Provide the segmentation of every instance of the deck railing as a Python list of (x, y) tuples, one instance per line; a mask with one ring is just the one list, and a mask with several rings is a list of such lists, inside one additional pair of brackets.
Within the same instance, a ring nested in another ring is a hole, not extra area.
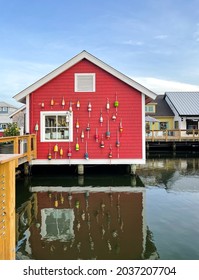
[(16, 161), (16, 167), (21, 164), (25, 162), (28, 162), (33, 159), (36, 158), (37, 154), (36, 136), (35, 134), (31, 134), (29, 135), (17, 136), (1, 137), (0, 140), (0, 154), (20, 154), (20, 156)]
[(169, 129), (167, 130), (146, 130), (146, 141), (150, 142), (150, 141), (154, 142), (159, 141), (166, 141), (164, 142), (173, 141), (199, 141), (199, 131), (198, 129), (193, 130), (183, 129)]

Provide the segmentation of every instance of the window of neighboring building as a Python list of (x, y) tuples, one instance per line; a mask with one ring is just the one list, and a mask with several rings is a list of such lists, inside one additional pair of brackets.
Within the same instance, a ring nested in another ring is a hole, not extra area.
[(76, 73), (75, 76), (75, 92), (95, 92), (96, 87), (95, 83), (96, 85), (95, 77), (95, 73)]
[(155, 113), (156, 112), (156, 108), (155, 105), (146, 105), (145, 108), (145, 112), (148, 113)]
[(8, 113), (8, 107), (0, 107), (0, 113)]
[(2, 131), (7, 128), (7, 123), (0, 123), (0, 131)]
[(51, 142), (54, 141), (68, 141), (66, 142), (72, 141), (72, 137), (73, 133), (72, 131), (73, 127), (72, 112), (66, 111), (68, 112), (41, 112), (41, 140), (42, 142), (47, 141)]
[(160, 130), (164, 130), (168, 129), (168, 122), (160, 122)]

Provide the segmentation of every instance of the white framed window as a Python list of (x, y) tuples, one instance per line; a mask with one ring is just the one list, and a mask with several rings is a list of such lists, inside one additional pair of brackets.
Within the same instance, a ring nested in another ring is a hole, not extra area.
[(41, 113), (41, 127), (40, 131), (41, 135), (41, 142), (59, 142), (64, 141), (69, 142), (73, 141), (73, 117), (72, 112), (66, 111), (67, 112), (59, 111), (46, 111), (42, 112)]
[(75, 92), (95, 92), (96, 88), (96, 80), (95, 73), (75, 73)]
[(146, 105), (145, 108), (145, 112), (148, 113), (155, 113), (156, 112), (156, 108), (155, 105)]

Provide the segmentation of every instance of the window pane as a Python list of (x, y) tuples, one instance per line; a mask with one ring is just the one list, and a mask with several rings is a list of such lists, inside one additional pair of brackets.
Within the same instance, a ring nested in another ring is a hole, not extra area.
[(56, 127), (56, 116), (46, 116), (45, 119), (45, 127)]
[(67, 127), (68, 125), (68, 123), (66, 121), (66, 116), (58, 116), (58, 127)]

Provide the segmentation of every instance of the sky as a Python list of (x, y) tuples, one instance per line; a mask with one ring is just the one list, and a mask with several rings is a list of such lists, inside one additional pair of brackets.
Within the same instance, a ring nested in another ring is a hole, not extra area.
[(67, 61), (82, 51), (85, 50), (157, 94), (163, 94), (167, 91), (199, 91), (199, 0), (76, 0), (0, 0), (0, 100), (20, 107), (22, 105), (14, 101), (13, 96)]

